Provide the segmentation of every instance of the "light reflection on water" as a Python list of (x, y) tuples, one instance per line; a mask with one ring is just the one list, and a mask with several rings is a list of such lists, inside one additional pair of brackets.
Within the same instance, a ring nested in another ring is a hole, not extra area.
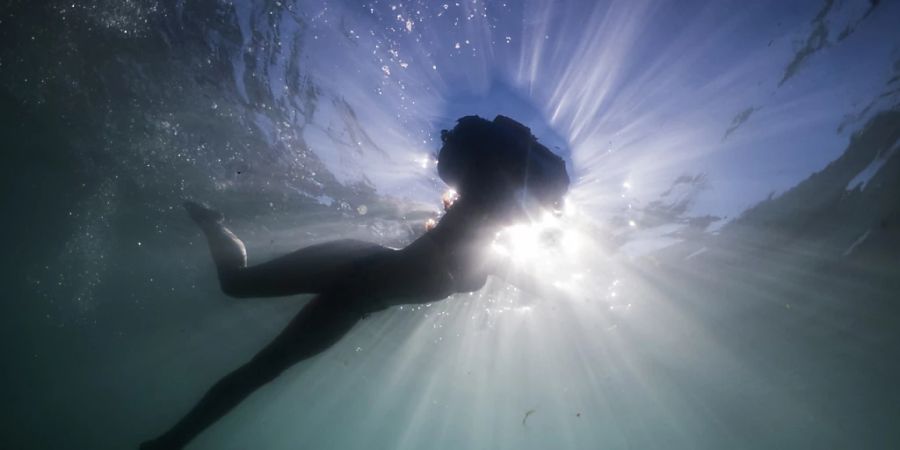
[(508, 115), (529, 125), (542, 142), (565, 157), (574, 183), (563, 212), (503, 231), (490, 250), (512, 259), (514, 269), (554, 285), (554, 295), (539, 295), (492, 277), (485, 289), (431, 304), (400, 307), (371, 316), (329, 352), (286, 373), (198, 440), (193, 448), (447, 448), (897, 448), (897, 362), (897, 266), (897, 120), (898, 6), (895, 2), (482, 2), (150, 2), (95, 2), (12, 8), (15, 44), (2, 49), (5, 124), (39, 124), (5, 129), (11, 148), (22, 148), (11, 166), (10, 209), (24, 216), (10, 223), (10, 254), (25, 255), (9, 266), (12, 291), (2, 322), (13, 337), (3, 348), (13, 370), (4, 384), (11, 448), (128, 448), (172, 422), (213, 381), (251, 356), (302, 306), (303, 298), (236, 302), (219, 294), (203, 241), (176, 205), (187, 196), (221, 207), (257, 262), (314, 242), (351, 237), (401, 247), (419, 235), (440, 209), (444, 186), (434, 174), (438, 132), (465, 114)]

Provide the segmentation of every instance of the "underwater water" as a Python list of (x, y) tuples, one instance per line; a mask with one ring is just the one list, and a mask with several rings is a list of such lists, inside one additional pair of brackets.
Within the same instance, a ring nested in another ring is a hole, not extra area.
[(373, 313), (329, 350), (286, 371), (191, 443), (190, 449), (401, 449), (900, 448), (900, 8), (897, 1), (556, 1), (90, 0), (48, 1), (10, 0), (0, 6), (0, 129), (3, 145), (3, 277), (0, 447), (11, 449), (129, 449), (169, 428), (218, 379), (246, 361), (279, 332), (310, 296), (237, 300), (221, 293), (203, 236), (180, 207), (187, 198), (220, 208), (256, 263), (313, 243), (351, 237), (400, 248), (423, 233), (425, 220), (439, 216), (444, 189), (434, 167), (440, 132), (465, 114), (516, 117), (566, 160), (572, 182), (563, 216), (520, 225), (499, 248), (568, 295), (544, 299), (494, 279), (476, 293)]

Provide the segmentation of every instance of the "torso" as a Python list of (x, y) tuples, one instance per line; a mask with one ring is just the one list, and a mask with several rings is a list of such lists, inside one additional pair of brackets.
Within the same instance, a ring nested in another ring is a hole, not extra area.
[(427, 232), (405, 248), (381, 254), (362, 264), (358, 273), (366, 275), (355, 283), (368, 298), (377, 299), (370, 307), (376, 310), (394, 305), (428, 303), (444, 299), (452, 294), (477, 291), (484, 286), (490, 271), (485, 253), (494, 237), (504, 223), (494, 209), (482, 207), (480, 205), (457, 202), (447, 212), (435, 228)]
[(445, 271), (454, 293), (476, 291), (482, 288), (486, 282), (490, 270), (486, 262), (485, 253), (504, 222), (495, 209), (461, 201), (451, 207), (435, 228), (425, 234), (410, 246), (428, 246), (433, 248), (433, 261), (440, 269)]

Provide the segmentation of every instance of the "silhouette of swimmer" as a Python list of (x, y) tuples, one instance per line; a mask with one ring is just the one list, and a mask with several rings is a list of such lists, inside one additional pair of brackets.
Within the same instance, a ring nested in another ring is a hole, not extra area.
[(504, 276), (498, 266), (485, 257), (485, 250), (502, 227), (527, 218), (525, 203), (533, 203), (545, 207), (557, 206), (568, 189), (569, 181), (563, 160), (539, 143), (527, 127), (507, 117), (497, 116), (492, 122), (474, 115), (460, 118), (453, 129), (440, 132), (443, 144), (438, 156), (438, 175), (459, 193), (456, 199), (443, 198), (446, 210), (441, 220), (408, 246), (398, 250), (356, 240), (341, 240), (310, 246), (265, 263), (248, 267), (245, 246), (224, 224), (220, 213), (193, 202), (185, 202), (185, 209), (206, 235), (223, 292), (234, 297), (266, 297), (313, 293), (317, 294), (275, 339), (248, 362), (218, 381), (191, 411), (166, 433), (141, 445), (140, 449), (179, 449), (233, 408), (250, 394), (298, 362), (322, 352), (336, 342), (367, 314), (396, 305), (434, 302), (456, 293), (476, 291), (483, 287), (489, 274)]

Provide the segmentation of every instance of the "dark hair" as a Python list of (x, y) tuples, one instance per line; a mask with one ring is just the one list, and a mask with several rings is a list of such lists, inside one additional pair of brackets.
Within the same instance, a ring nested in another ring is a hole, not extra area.
[(456, 189), (463, 198), (476, 196), (481, 197), (500, 191), (522, 191), (545, 206), (549, 206), (560, 200), (568, 189), (569, 179), (563, 160), (537, 141), (527, 126), (499, 114), (492, 122), (477, 116), (467, 116), (460, 118), (452, 130), (441, 130), (441, 138), (444, 144), (438, 156), (438, 173), (442, 180)]

